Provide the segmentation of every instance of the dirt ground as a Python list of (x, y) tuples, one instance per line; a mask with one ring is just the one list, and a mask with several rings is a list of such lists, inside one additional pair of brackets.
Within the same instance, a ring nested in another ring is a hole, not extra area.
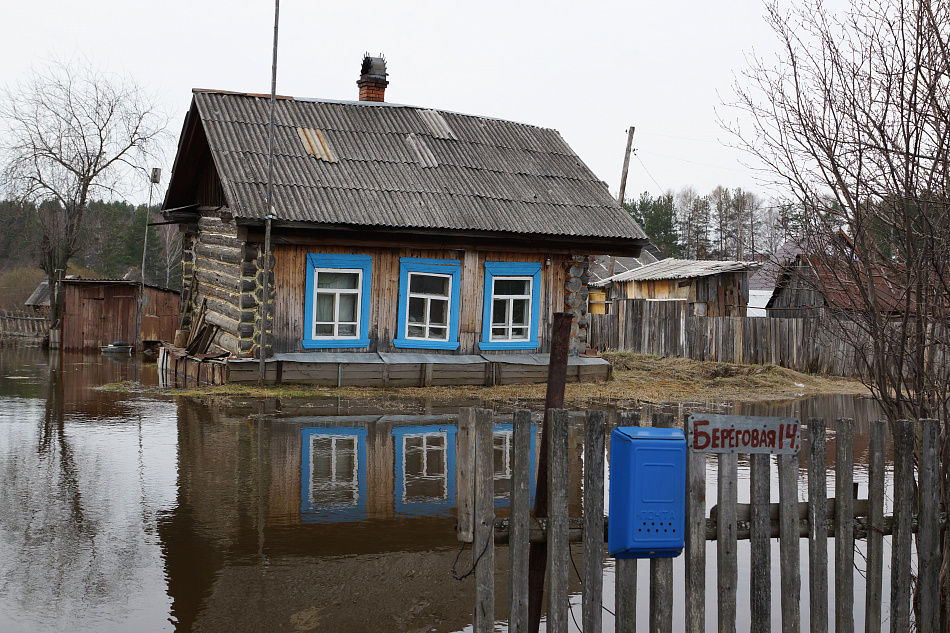
[[(615, 352), (603, 355), (614, 366), (611, 380), (599, 383), (570, 383), (566, 386), (565, 403), (571, 406), (612, 402), (665, 403), (701, 400), (736, 401), (745, 402), (786, 399), (817, 394), (869, 394), (868, 390), (859, 382), (839, 377), (805, 374), (771, 365), (742, 365), (675, 358), (663, 358)], [(456, 402), (477, 401), (515, 406), (544, 402), (546, 384), (530, 384), (487, 387), (470, 386), (384, 389), (378, 388), (330, 388), (286, 385), (261, 389), (251, 385), (230, 385), (184, 390), (175, 393), (183, 395), (223, 398), (296, 398), (335, 397), (369, 399), (422, 398), (432, 401), (449, 401)]]

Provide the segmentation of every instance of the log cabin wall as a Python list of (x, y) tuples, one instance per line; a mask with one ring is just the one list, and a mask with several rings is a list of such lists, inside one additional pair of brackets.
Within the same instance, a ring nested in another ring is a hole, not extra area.
[[(396, 336), (400, 266), (400, 257), (455, 259), (461, 261), (459, 323), (459, 349), (453, 351), (420, 349), (423, 353), (479, 354), (478, 343), (481, 337), (486, 261), (513, 262), (538, 262), (542, 264), (540, 297), (538, 350), (508, 351), (503, 353), (547, 353), (551, 350), (548, 335), (554, 312), (565, 310), (565, 298), (570, 303), (577, 303), (583, 298), (583, 305), (569, 306), (567, 310), (575, 312), (575, 338), (586, 340), (586, 267), (585, 258), (563, 254), (487, 251), (470, 249), (460, 250), (434, 250), (414, 248), (371, 247), (337, 244), (333, 246), (279, 245), (274, 250), (276, 294), (272, 340), (274, 352), (303, 352), (304, 320), (306, 290), (307, 254), (315, 252), (334, 254), (359, 254), (372, 256), (371, 291), (369, 314), (369, 330), (370, 346), (366, 348), (332, 350), (340, 352), (400, 352), (391, 343)], [(568, 279), (583, 280), (582, 287), (571, 289)]]

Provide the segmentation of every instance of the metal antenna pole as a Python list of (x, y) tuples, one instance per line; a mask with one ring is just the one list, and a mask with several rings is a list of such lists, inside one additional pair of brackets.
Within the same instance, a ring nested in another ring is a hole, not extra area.
[(265, 385), (265, 366), (267, 343), (267, 335), (268, 309), (270, 290), (271, 222), (275, 217), (273, 199), (273, 162), (275, 127), (275, 114), (278, 46), (279, 0), (275, 0), (274, 40), (272, 64), (272, 73), (268, 135), (268, 173), (266, 198), (267, 208), (265, 219), (265, 235), (263, 261), (262, 300), (260, 312), (259, 376), (258, 383), (261, 388)]
[(150, 175), (148, 204), (145, 214), (145, 229), (143, 241), (142, 257), (140, 281), (140, 290), (138, 300), (135, 335), (135, 341), (133, 341), (133, 349), (138, 350), (144, 349), (142, 342), (142, 321), (144, 309), (144, 304), (145, 269), (146, 261), (149, 218), (152, 202), (154, 187), (159, 181), (161, 172), (160, 168), (153, 168)]

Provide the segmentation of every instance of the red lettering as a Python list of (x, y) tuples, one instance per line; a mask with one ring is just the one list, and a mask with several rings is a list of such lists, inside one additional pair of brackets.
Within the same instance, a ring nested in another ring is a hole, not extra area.
[(741, 442), (743, 446), (749, 446), (750, 442), (751, 434), (750, 430), (746, 429), (742, 431), (742, 442)]
[(791, 425), (787, 425), (786, 430), (786, 436), (789, 441), (789, 447), (793, 449), (798, 449), (798, 443), (797, 441), (798, 437), (798, 424)]
[(778, 436), (779, 442), (779, 448), (780, 450), (784, 449), (783, 444), (785, 437), (785, 430), (784, 432), (785, 425), (780, 423)]
[(709, 433), (698, 428), (702, 426), (708, 426), (709, 422), (706, 420), (696, 420), (693, 425), (693, 448), (696, 450), (702, 450), (709, 447), (711, 439)]
[(769, 430), (767, 433), (767, 440), (766, 445), (770, 448), (775, 448), (775, 435), (776, 435), (774, 430)]
[(712, 432), (712, 448), (720, 448), (720, 428), (714, 428)]

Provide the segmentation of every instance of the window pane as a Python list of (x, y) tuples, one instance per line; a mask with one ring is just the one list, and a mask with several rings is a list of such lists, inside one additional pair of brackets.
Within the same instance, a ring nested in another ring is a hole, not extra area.
[(339, 336), (356, 336), (356, 324), (340, 324), (338, 330)]
[(429, 339), (442, 340), (447, 340), (447, 329), (440, 327), (431, 327), (429, 331)]
[(512, 316), (511, 325), (527, 325), (529, 317), (528, 305), (529, 301), (526, 299), (512, 299)]
[(320, 288), (345, 289), (358, 289), (359, 285), (359, 273), (351, 272), (337, 272), (317, 271), (318, 278), (317, 287)]
[(492, 325), (504, 325), (507, 321), (507, 309), (508, 301), (505, 299), (496, 299), (493, 301), (492, 312)]
[(530, 281), (523, 279), (500, 279), (496, 278), (494, 281), (494, 295), (519, 295), (523, 296), (529, 294), (529, 289)]
[(339, 320), (342, 322), (356, 322), (357, 318), (356, 314), (358, 299), (358, 295), (347, 293), (339, 295)]
[(333, 336), (333, 324), (316, 324), (314, 331), (315, 336)]
[(438, 475), (444, 475), (444, 453), (441, 451), (433, 451), (426, 451), (426, 461), (427, 473), (429, 476)]
[(425, 320), (425, 309), (426, 301), (425, 299), (413, 297), (409, 299), (409, 323), (423, 323)]
[(435, 325), (448, 325), (448, 302), (443, 300), (431, 299), (430, 304), (429, 323)]
[(317, 297), (315, 315), (315, 321), (320, 322), (332, 322), (334, 319), (334, 302), (335, 294), (318, 294)]
[(505, 328), (493, 327), (491, 331), (492, 338), (501, 338), (505, 337)]
[(408, 336), (415, 337), (423, 337), (425, 333), (425, 329), (423, 326), (415, 325), (410, 325), (408, 328)]
[(516, 327), (511, 329), (511, 338), (516, 339), (528, 339), (528, 328), (524, 327)]
[(410, 292), (415, 293), (442, 296), (448, 296), (449, 279), (448, 277), (420, 274), (410, 274)]

